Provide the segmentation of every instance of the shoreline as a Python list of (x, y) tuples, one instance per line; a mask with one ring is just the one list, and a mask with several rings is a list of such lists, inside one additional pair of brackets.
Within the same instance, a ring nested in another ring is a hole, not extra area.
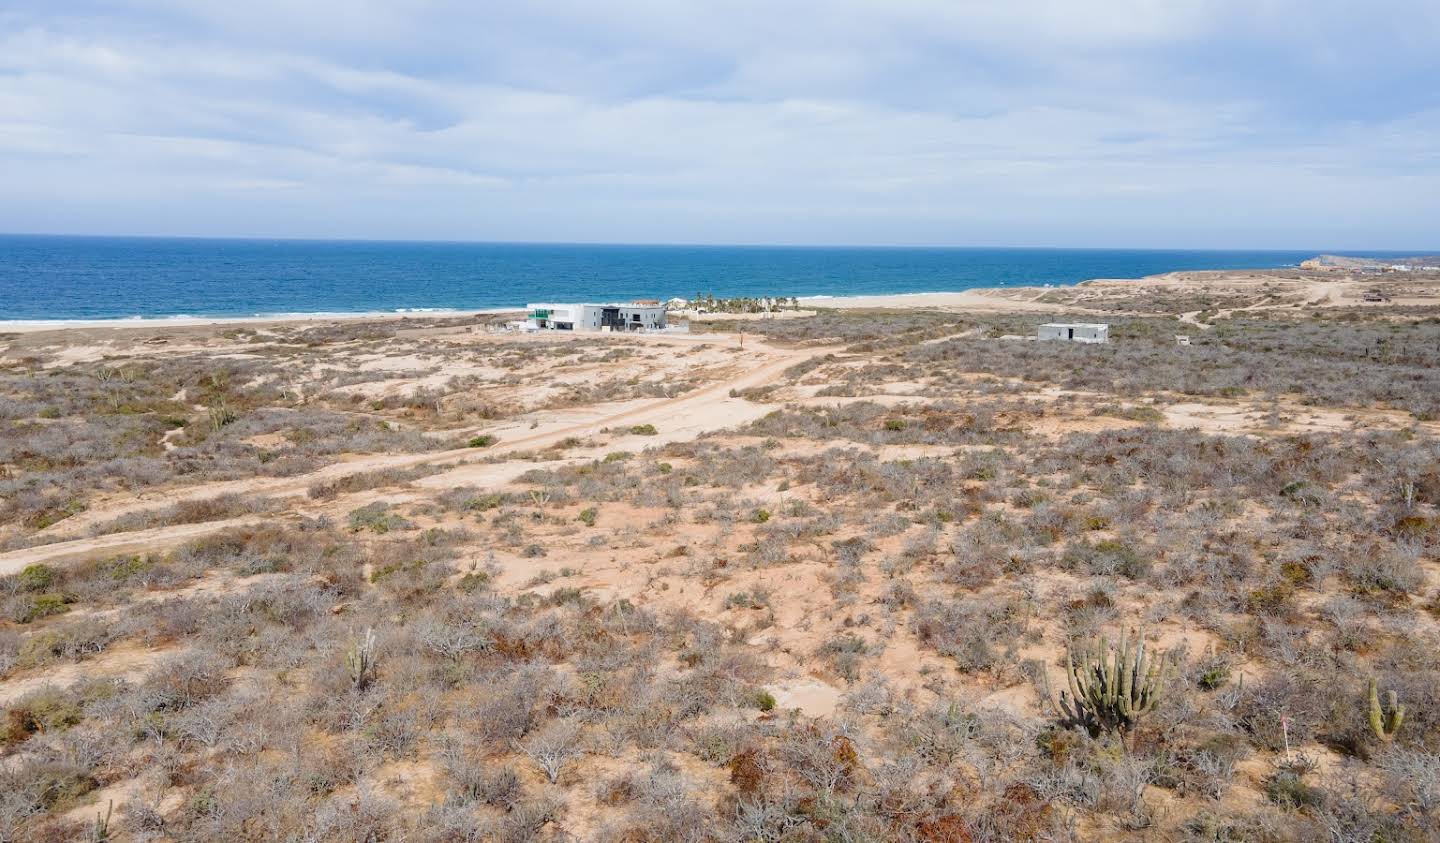
[[(801, 307), (810, 310), (899, 309), (932, 308), (989, 313), (1006, 312), (1074, 312), (1086, 310), (1078, 305), (1041, 301), (1048, 294), (1061, 290), (1144, 282), (1186, 287), (1192, 284), (1222, 281), (1253, 281), (1275, 270), (1232, 269), (1180, 271), (1132, 278), (1099, 277), (1066, 284), (997, 285), (960, 290), (847, 295), (796, 296)], [(385, 311), (316, 312), (218, 316), (139, 316), (85, 319), (0, 319), (0, 334), (24, 334), (70, 330), (163, 330), (177, 328), (370, 321), (384, 322), (401, 320), (463, 318), (525, 312), (525, 305), (473, 309), (419, 308)], [(1340, 278), (1313, 278), (1317, 282), (1339, 282)]]
[[(0, 333), (29, 333), (75, 329), (153, 329), (349, 321), (390, 321), (417, 318), (459, 318), (524, 312), (524, 304), (511, 307), (472, 309), (423, 308), (400, 311), (318, 311), (314, 312), (223, 316), (198, 316), (186, 315), (91, 318), (28, 319), (0, 320)], [(978, 309), (1026, 309), (1029, 301), (997, 295), (1031, 289), (1048, 291), (1061, 285), (1047, 287), (1033, 286), (978, 287), (960, 291), (940, 291), (839, 296), (827, 295), (797, 297), (800, 303), (811, 308), (841, 309), (936, 307), (972, 307)]]
[(440, 309), (419, 309), (400, 311), (373, 311), (292, 313), (240, 316), (141, 316), (81, 319), (52, 319), (0, 320), (0, 333), (32, 333), (76, 329), (157, 329), (239, 325), (289, 324), (347, 321), (391, 321), (417, 318), (457, 318), (523, 312), (524, 306), (517, 307), (462, 310)]

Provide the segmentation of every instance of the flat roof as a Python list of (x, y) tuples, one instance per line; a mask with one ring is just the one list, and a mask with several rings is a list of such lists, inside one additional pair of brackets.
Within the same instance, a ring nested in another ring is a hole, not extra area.
[(1108, 329), (1108, 323), (1045, 323), (1039, 327), (1056, 328), (1081, 328)]
[(598, 303), (590, 302), (540, 302), (538, 303), (527, 303), (526, 308), (585, 307), (613, 307), (636, 308), (664, 308), (666, 304), (659, 302), (652, 303), (624, 302)]

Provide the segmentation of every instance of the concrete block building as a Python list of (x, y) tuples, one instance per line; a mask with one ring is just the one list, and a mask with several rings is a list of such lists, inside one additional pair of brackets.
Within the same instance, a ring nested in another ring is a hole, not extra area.
[(1085, 343), (1107, 343), (1109, 325), (1101, 323), (1052, 323), (1041, 325), (1038, 330), (1038, 340), (1060, 340)]

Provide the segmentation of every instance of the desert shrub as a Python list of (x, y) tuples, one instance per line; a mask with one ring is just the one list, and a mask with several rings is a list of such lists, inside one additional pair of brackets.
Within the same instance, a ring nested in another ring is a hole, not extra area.
[(31, 592), (47, 591), (59, 577), (59, 572), (55, 569), (42, 563), (27, 565), (16, 577), (16, 584), (20, 590)]
[(555, 783), (581, 752), (581, 725), (574, 720), (556, 720), (547, 724), (538, 732), (517, 745), (519, 750), (530, 758), (551, 783)]
[(859, 667), (864, 657), (870, 654), (871, 647), (864, 639), (853, 633), (844, 633), (828, 639), (817, 649), (816, 654), (828, 661), (837, 674), (848, 681), (852, 682), (859, 678)]
[(348, 516), (349, 529), (354, 533), (366, 530), (379, 534), (384, 534), (393, 531), (414, 529), (414, 525), (409, 521), (397, 513), (392, 512), (389, 505), (383, 502), (378, 501), (351, 511)]
[(1299, 774), (1286, 770), (1281, 770), (1267, 778), (1264, 785), (1265, 795), (1270, 801), (1287, 808), (1319, 808), (1325, 805), (1326, 795), (1323, 789), (1304, 782)]
[(62, 614), (68, 611), (73, 600), (69, 596), (59, 593), (40, 593), (38, 594), (21, 594), (4, 601), (3, 610), (6, 616), (18, 623), (25, 624), (44, 618)]
[(1014, 654), (1019, 638), (1028, 628), (1029, 609), (1020, 602), (992, 597), (970, 597), (947, 600), (930, 600), (917, 607), (914, 614), (914, 629), (921, 642), (955, 661), (957, 668), (966, 673), (1001, 670), (1014, 664)]
[(160, 663), (140, 687), (146, 707), (152, 711), (179, 711), (196, 705), (224, 691), (230, 684), (225, 663), (218, 657), (205, 653), (191, 653), (170, 658)]
[(320, 481), (310, 485), (307, 491), (308, 497), (317, 500), (331, 500), (342, 494), (347, 494), (394, 485), (400, 485), (412, 480), (432, 473), (438, 469), (434, 466), (425, 465), (408, 468), (394, 469), (386, 469), (348, 474), (331, 480)]
[(95, 535), (134, 531), (158, 527), (205, 522), (239, 517), (245, 515), (275, 512), (279, 507), (278, 502), (267, 498), (247, 498), (233, 493), (212, 498), (184, 500), (163, 509), (133, 512), (95, 526), (90, 532)]
[(84, 716), (83, 701), (64, 690), (51, 685), (29, 693), (9, 704), (0, 723), (0, 744), (16, 744), (37, 733), (57, 733), (80, 723)]
[(1318, 689), (1328, 684), (1318, 678), (1295, 672), (1276, 672), (1268, 677), (1252, 682), (1247, 682), (1234, 710), (1235, 723), (1259, 746), (1272, 751), (1282, 751), (1289, 745), (1300, 745), (1312, 739), (1330, 716), (1332, 699)]
[(1104, 540), (1094, 543), (1084, 539), (1068, 544), (1062, 561), (1068, 566), (1099, 576), (1122, 576), (1129, 579), (1142, 579), (1150, 573), (1153, 565), (1147, 556), (1128, 542), (1120, 540)]
[[(473, 724), (476, 739), (496, 747), (505, 747), (532, 731), (541, 720), (544, 706), (557, 680), (548, 668), (533, 664), (524, 665), (505, 676), (496, 676), (483, 686), (484, 692), (473, 695), (464, 705), (463, 710), (472, 715), (468, 721)], [(502, 646), (514, 648), (518, 642), (509, 642)]]
[(1353, 588), (1362, 594), (1387, 593), (1401, 595), (1418, 591), (1425, 581), (1414, 550), (1409, 548), (1371, 547), (1368, 552), (1351, 554), (1341, 562), (1343, 576)]
[(37, 667), (59, 660), (81, 659), (103, 651), (123, 631), (114, 624), (91, 618), (48, 626), (25, 637), (15, 657), (15, 665), (21, 667)]
[(77, 801), (97, 787), (98, 783), (91, 771), (77, 764), (61, 761), (31, 759), (21, 764), (9, 777), (11, 782), (0, 781), (10, 792), (5, 801), (13, 803), (7, 806), (13, 812), (17, 803), (32, 812), (47, 811), (62, 812), (75, 805)]

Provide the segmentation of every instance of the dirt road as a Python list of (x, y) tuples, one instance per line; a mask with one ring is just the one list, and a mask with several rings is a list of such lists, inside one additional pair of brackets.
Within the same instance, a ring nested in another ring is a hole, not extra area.
[[(752, 340), (747, 341), (746, 352), (754, 367), (679, 397), (628, 403), (614, 412), (587, 410), (562, 415), (527, 430), (522, 436), (504, 436), (496, 445), (485, 449), (464, 448), (414, 454), (386, 454), (360, 457), (296, 477), (226, 481), (159, 493), (86, 513), (84, 521), (69, 525), (65, 534), (127, 514), (164, 508), (181, 501), (207, 499), (226, 494), (276, 498), (305, 498), (311, 485), (367, 472), (427, 465), (457, 464), (453, 485), (473, 483), (476, 478), (509, 476), (512, 472), (497, 470), (493, 457), (547, 448), (571, 437), (584, 438), (608, 429), (654, 424), (657, 435), (622, 435), (607, 443), (608, 449), (637, 448), (693, 439), (703, 433), (728, 428), (754, 420), (773, 409), (768, 405), (731, 397), (731, 393), (763, 386), (777, 380), (788, 368), (816, 356), (834, 352), (834, 348), (781, 349)], [(258, 523), (274, 515), (245, 517), (69, 539), (0, 554), (0, 575), (12, 574), (31, 564), (72, 561), (110, 554), (161, 551), (227, 528)], [(434, 487), (450, 472), (429, 478), (424, 485)]]

